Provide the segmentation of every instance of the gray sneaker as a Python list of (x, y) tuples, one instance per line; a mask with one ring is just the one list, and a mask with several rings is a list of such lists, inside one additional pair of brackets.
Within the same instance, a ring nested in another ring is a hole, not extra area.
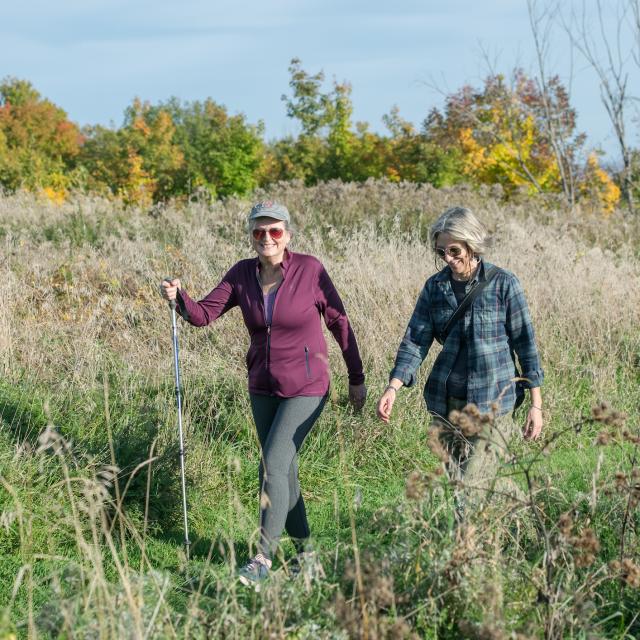
[(260, 583), (268, 578), (270, 569), (270, 561), (262, 554), (257, 554), (243, 567), (238, 572), (238, 577), (241, 583), (247, 586), (253, 586), (258, 592)]

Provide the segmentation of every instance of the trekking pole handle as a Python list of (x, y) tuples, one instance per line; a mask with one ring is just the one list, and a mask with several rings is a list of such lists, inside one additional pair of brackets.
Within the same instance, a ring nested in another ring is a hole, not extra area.
[[(173, 300), (169, 300), (169, 305), (172, 310), (175, 310), (177, 305), (176, 303), (176, 299), (174, 298)], [(174, 278), (168, 276), (163, 279), (163, 282), (167, 282), (170, 284), (174, 279)]]

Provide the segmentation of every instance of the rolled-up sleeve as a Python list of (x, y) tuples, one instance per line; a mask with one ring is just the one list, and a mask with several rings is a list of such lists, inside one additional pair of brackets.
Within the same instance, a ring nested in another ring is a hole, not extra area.
[(417, 371), (424, 360), (433, 341), (433, 329), (427, 285), (425, 285), (420, 294), (404, 336), (397, 352), (394, 366), (389, 377), (400, 379), (406, 387), (415, 385)]
[(506, 304), (506, 329), (511, 345), (517, 356), (522, 371), (521, 375), (526, 380), (522, 383), (524, 388), (534, 388), (542, 385), (544, 376), (536, 343), (534, 330), (524, 292), (518, 279), (514, 275), (508, 286)]

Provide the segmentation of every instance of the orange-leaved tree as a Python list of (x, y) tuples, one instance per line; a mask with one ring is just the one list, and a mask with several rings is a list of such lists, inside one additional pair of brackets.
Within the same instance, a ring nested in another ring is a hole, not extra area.
[(175, 126), (169, 113), (135, 99), (125, 112), (125, 122), (120, 129), (115, 130), (99, 126), (86, 128), (86, 140), (81, 153), (81, 160), (87, 175), (87, 186), (93, 190), (103, 191), (107, 189), (113, 194), (122, 197), (126, 203), (145, 206), (174, 194), (178, 175), (184, 164), (184, 156), (175, 139)]
[(38, 91), (28, 82), (14, 78), (5, 78), (0, 85), (0, 186), (12, 191), (19, 188), (36, 189), (46, 189), (56, 198), (62, 197), (72, 181), (70, 173), (74, 168), (82, 140), (82, 136), (77, 126), (69, 120), (65, 111), (40, 95)]

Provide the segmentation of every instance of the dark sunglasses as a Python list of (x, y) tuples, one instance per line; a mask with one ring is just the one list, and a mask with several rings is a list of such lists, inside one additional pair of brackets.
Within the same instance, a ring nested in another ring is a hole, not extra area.
[(444, 248), (438, 247), (434, 248), (436, 253), (439, 258), (444, 259), (447, 253), (453, 258), (459, 257), (462, 253), (463, 249), (460, 247), (453, 246), (453, 247)]
[(276, 227), (267, 229), (259, 228), (252, 230), (252, 235), (254, 239), (260, 241), (264, 239), (267, 233), (268, 233), (273, 240), (280, 240), (283, 236), (285, 229)]

